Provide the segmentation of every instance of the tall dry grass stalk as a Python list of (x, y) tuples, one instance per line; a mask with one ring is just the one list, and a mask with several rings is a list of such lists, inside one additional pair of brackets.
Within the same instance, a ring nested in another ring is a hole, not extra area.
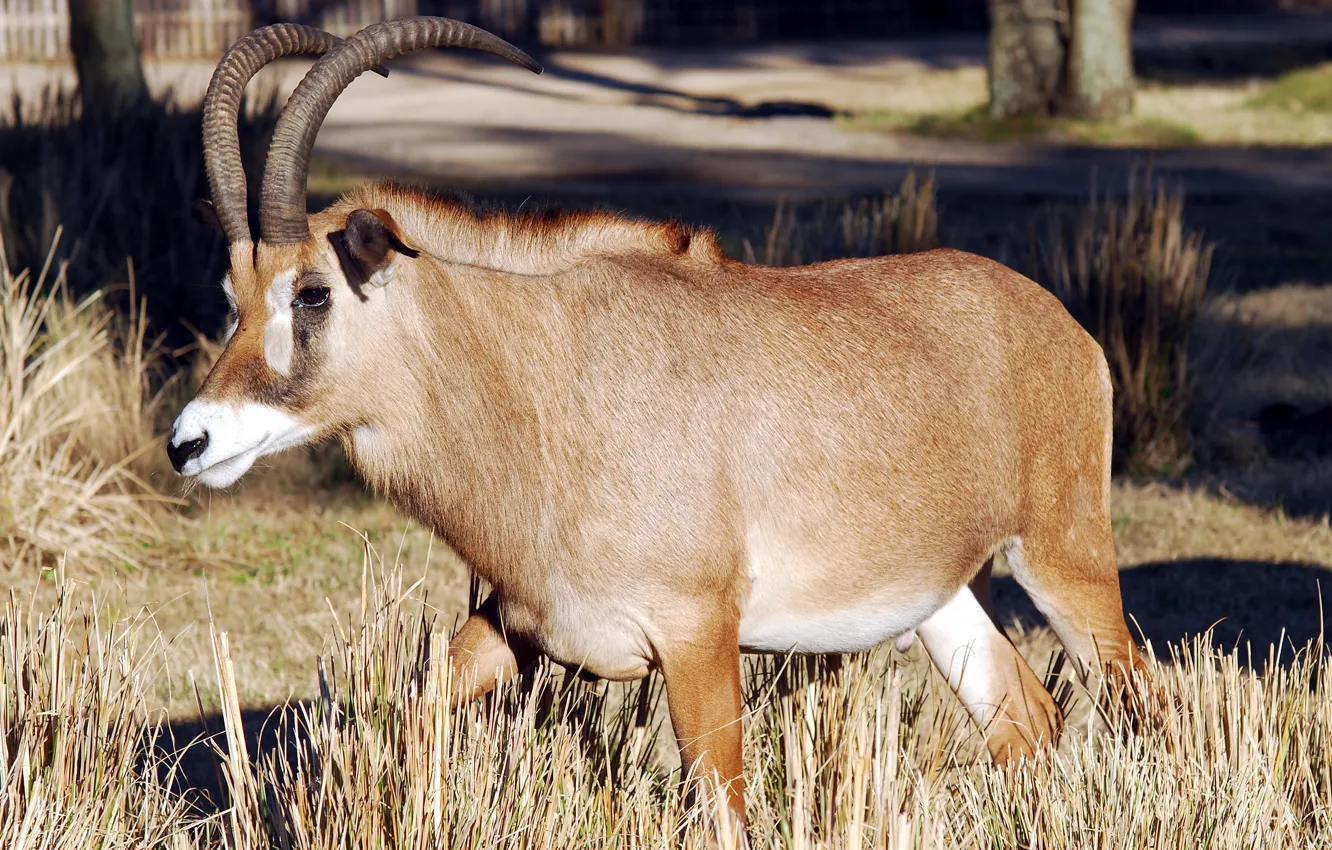
[(66, 555), (97, 564), (138, 564), (143, 545), (159, 540), (151, 506), (168, 500), (145, 482), (149, 454), (158, 443), (156, 426), (165, 387), (149, 394), (148, 380), (160, 356), (159, 348), (145, 339), (146, 317), (141, 303), (133, 316), (122, 322), (103, 304), (99, 292), (77, 301), (69, 295), (63, 267), (52, 270), (51, 257), (35, 278), (26, 270), (16, 274), (0, 260), (0, 565), (10, 567), (29, 560), (49, 564)]
[(193, 846), (192, 836), (199, 833), (181, 798), (170, 791), (177, 763), (156, 757), (153, 746), (161, 725), (149, 717), (148, 701), (161, 659), (149, 616), (103, 624), (87, 607), (74, 606), (64, 585), (52, 610), (36, 610), (12, 587), (0, 612), (0, 845), (10, 850), (182, 848)]
[(1068, 309), (1105, 349), (1114, 388), (1115, 467), (1138, 473), (1178, 472), (1189, 465), (1191, 445), (1187, 416), (1194, 380), (1189, 361), (1189, 336), (1206, 298), (1214, 248), (1199, 231), (1188, 229), (1183, 218), (1183, 192), (1153, 180), (1149, 170), (1139, 170), (1130, 176), (1127, 194), (1122, 201), (1093, 189), (1090, 205), (1076, 212), (1051, 213), (1043, 231), (1034, 232), (1032, 242), (1032, 276), (1059, 296)]
[(912, 171), (907, 173), (897, 192), (878, 198), (843, 203), (840, 209), (826, 201), (805, 212), (784, 203), (779, 204), (758, 248), (747, 238), (743, 244), (745, 260), (773, 266), (791, 266), (847, 257), (869, 257), (895, 253), (911, 253), (939, 247), (938, 217), (934, 179), (932, 174), (922, 180)]

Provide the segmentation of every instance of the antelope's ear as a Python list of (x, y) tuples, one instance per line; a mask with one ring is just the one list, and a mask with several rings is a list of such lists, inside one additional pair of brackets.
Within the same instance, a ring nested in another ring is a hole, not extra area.
[(357, 209), (348, 215), (341, 241), (345, 252), (344, 263), (349, 261), (355, 268), (351, 269), (360, 280), (373, 284), (384, 284), (390, 279), (394, 253), (415, 259), (420, 253), (403, 242), (400, 230), (390, 214), (383, 210)]
[(191, 206), (191, 214), (196, 223), (222, 231), (221, 225), (214, 206), (211, 201), (204, 199), (198, 199)]

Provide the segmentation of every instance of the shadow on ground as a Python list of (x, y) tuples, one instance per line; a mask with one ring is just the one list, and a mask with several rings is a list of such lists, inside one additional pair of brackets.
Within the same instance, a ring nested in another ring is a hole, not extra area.
[[(444, 124), (384, 124), (339, 130), (320, 157), (329, 178), (317, 177), (311, 205), (318, 208), (333, 195), (373, 174), (443, 190), (472, 193), (485, 202), (607, 208), (655, 218), (673, 217), (718, 228), (725, 239), (740, 218), (763, 225), (771, 223), (776, 204), (853, 200), (896, 188), (910, 171), (933, 173), (939, 193), (941, 226), (945, 244), (981, 253), (1010, 264), (1023, 262), (1039, 215), (1052, 205), (1084, 206), (1090, 189), (1117, 192), (1149, 162), (1156, 177), (1187, 192), (1187, 221), (1220, 245), (1216, 280), (1248, 290), (1291, 280), (1325, 281), (1332, 262), (1332, 243), (1326, 239), (1325, 224), (1332, 212), (1332, 148), (1095, 149), (1046, 144), (1003, 151), (1004, 162), (939, 162), (911, 150), (875, 159), (830, 151), (696, 149), (623, 133), (529, 131), (506, 127), (470, 128)], [(440, 145), (437, 157), (412, 165), (354, 151), (376, 134), (401, 140), (406, 147)], [(477, 170), (467, 158), (450, 161), (449, 148), (473, 149), (484, 145), (513, 166)]]
[[(1150, 162), (1155, 176), (1181, 186), (1192, 197), (1240, 197), (1246, 199), (1283, 199), (1296, 203), (1332, 192), (1332, 149), (1303, 146), (1211, 146), (1203, 148), (1105, 148), (1053, 143), (974, 147), (975, 156), (940, 157), (938, 140), (902, 139), (891, 152), (801, 148), (797, 145), (752, 147), (720, 142), (710, 147), (676, 143), (627, 130), (526, 128), (515, 126), (466, 125), (443, 118), (437, 120), (381, 121), (329, 127), (321, 137), (320, 161), (352, 173), (420, 180), (464, 190), (522, 190), (554, 195), (600, 190), (608, 193), (710, 197), (815, 198), (896, 186), (906, 171), (925, 168), (936, 172), (941, 190), (960, 194), (1081, 199), (1093, 185), (1111, 189), (1127, 185), (1128, 177)], [(484, 165), (471, 156), (450, 156), (450, 150), (471, 151), (484, 146), (492, 159)], [(805, 109), (808, 105), (769, 103), (751, 107), (772, 112)], [(394, 148), (384, 153), (383, 139), (392, 139)]]
[(1332, 60), (1332, 39), (1311, 39), (1307, 40), (1278, 40), (1243, 43), (1201, 45), (1180, 50), (1135, 50), (1135, 72), (1141, 81), (1174, 84), (1209, 83), (1220, 84), (1278, 77), (1286, 73)]
[[(1332, 59), (1332, 14), (1284, 14), (1238, 14), (1182, 15), (1160, 18), (1138, 17), (1133, 32), (1134, 69), (1140, 78), (1151, 81), (1224, 83), (1277, 75)], [(986, 36), (979, 32), (924, 33), (884, 38), (867, 33), (864, 38), (701, 46), (696, 48), (637, 45), (630, 49), (636, 59), (666, 72), (760, 68), (779, 60), (785, 65), (856, 69), (867, 64), (898, 63), (939, 70), (984, 66), (986, 59)], [(550, 72), (561, 73), (560, 56), (572, 51), (522, 44)], [(609, 88), (619, 88), (619, 81), (609, 78), (604, 81)], [(584, 79), (599, 85), (603, 80)]]
[[(612, 75), (574, 68), (554, 57), (543, 58), (543, 80), (555, 79), (578, 83), (623, 94), (639, 105), (647, 105), (684, 113), (755, 119), (785, 117), (834, 118), (836, 111), (822, 103), (788, 100), (768, 100), (752, 104), (746, 104), (732, 97), (695, 95), (679, 89), (642, 82), (621, 79)], [(493, 80), (479, 81), (472, 76), (418, 64), (407, 64), (400, 73), (430, 78), (436, 80), (537, 94), (559, 100), (578, 100), (575, 96), (551, 90), (550, 86), (524, 79), (520, 82)]]
[[(196, 719), (169, 718), (158, 739), (155, 756), (159, 761), (159, 777), (190, 806), (202, 813), (215, 813), (230, 805), (220, 753), (226, 753), (227, 746), (221, 714), (212, 713)], [(278, 722), (284, 707), (270, 706), (244, 710), (241, 714), (242, 725), (246, 733), (246, 751), (253, 763), (282, 750), (293, 756), (302, 743), (299, 734), (287, 724)]]
[[(1318, 637), (1329, 620), (1325, 609), (1332, 609), (1332, 568), (1314, 563), (1256, 561), (1219, 558), (1154, 562), (1124, 570), (1120, 575), (1124, 605), (1132, 629), (1151, 642), (1158, 654), (1168, 658), (1168, 645), (1203, 634), (1210, 628), (1212, 646), (1225, 650), (1252, 644), (1255, 664), (1266, 658), (1269, 645), (1283, 644), (1283, 660), (1290, 660), (1293, 647), (1298, 648)], [(991, 591), (1002, 622), (1017, 621), (1029, 626), (1045, 624), (1043, 618), (1013, 577), (994, 577)]]

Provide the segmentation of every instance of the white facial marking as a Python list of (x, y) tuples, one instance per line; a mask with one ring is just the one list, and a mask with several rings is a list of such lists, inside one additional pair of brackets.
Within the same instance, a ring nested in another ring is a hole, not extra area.
[(234, 312), (237, 308), (237, 300), (234, 288), (229, 272), (226, 272), (221, 282), (222, 289), (230, 307)]
[(373, 427), (366, 425), (359, 425), (352, 431), (352, 448), (357, 457), (369, 460), (381, 455), (387, 448), (387, 444), (382, 434)]
[(229, 272), (224, 275), (222, 282), (222, 288), (227, 300), (232, 319), (224, 333), (223, 344), (228, 343), (234, 334), (238, 325), (238, 303)]
[(184, 409), (174, 424), (172, 444), (177, 446), (207, 435), (207, 445), (203, 452), (183, 465), (180, 473), (213, 488), (227, 487), (239, 479), (257, 459), (309, 441), (314, 430), (286, 412), (269, 406), (247, 402), (236, 404), (221, 403), (206, 399), (194, 399)]
[(264, 331), (264, 353), (266, 362), (277, 374), (290, 377), (294, 345), (291, 302), (294, 296), (295, 269), (288, 269), (275, 276), (269, 287), (266, 298), (268, 318)]
[(928, 618), (918, 629), (922, 641), (931, 657), (969, 712), (983, 728), (988, 724), (1002, 703), (1005, 694), (997, 673), (1014, 650), (995, 626), (968, 586), (964, 586), (946, 604)]

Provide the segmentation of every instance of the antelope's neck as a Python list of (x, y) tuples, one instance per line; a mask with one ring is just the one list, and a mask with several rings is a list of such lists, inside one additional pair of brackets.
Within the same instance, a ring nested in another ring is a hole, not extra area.
[(487, 272), (484, 280), (454, 281), (436, 288), (436, 280), (416, 284), (416, 311), (402, 311), (393, 336), (401, 352), (375, 386), (385, 395), (364, 406), (371, 413), (346, 437), (350, 456), (365, 480), (407, 514), (433, 529), (476, 571), (498, 587), (506, 574), (536, 552), (543, 498), (542, 446), (551, 438), (542, 429), (545, 414), (541, 389), (560, 382), (542, 340), (551, 337), (548, 309), (529, 297), (513, 297), (518, 303), (506, 303), (515, 283)]

